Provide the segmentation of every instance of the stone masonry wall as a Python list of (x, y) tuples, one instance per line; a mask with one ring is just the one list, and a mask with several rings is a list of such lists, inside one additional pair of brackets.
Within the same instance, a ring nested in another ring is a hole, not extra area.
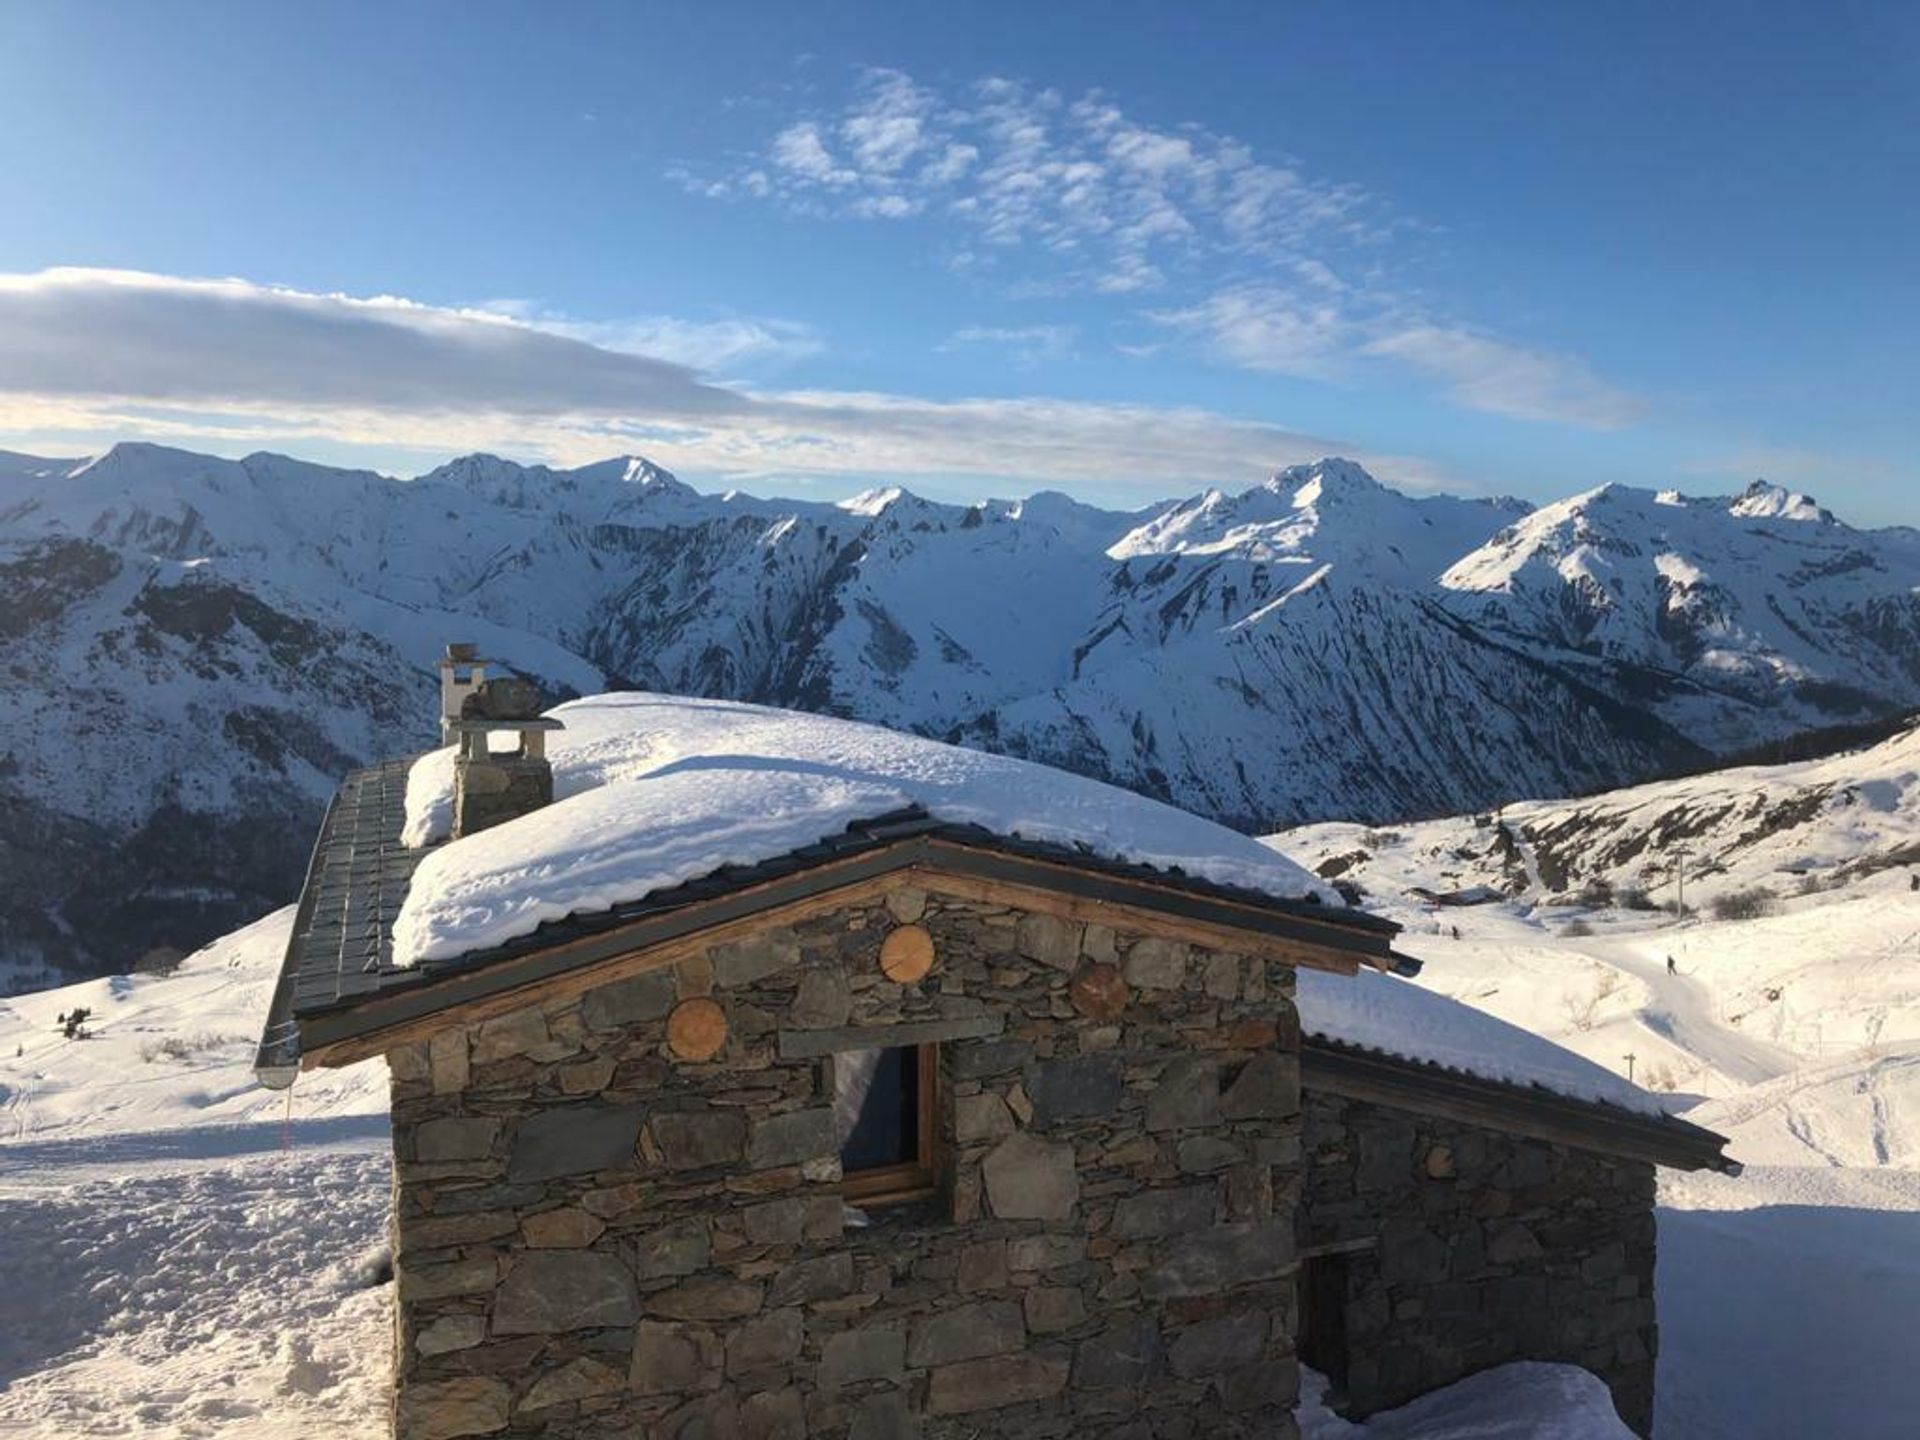
[(1345, 1414), (1362, 1417), (1496, 1364), (1522, 1359), (1570, 1362), (1594, 1371), (1608, 1383), (1622, 1418), (1642, 1436), (1651, 1432), (1655, 1348), (1653, 1170), (1649, 1164), (1614, 1159), (1456, 1122), (1309, 1091), (1304, 1100), (1306, 1161), (1300, 1239), (1306, 1249), (1374, 1238), (1376, 1247), (1346, 1254), (1344, 1316), (1349, 1357)]
[[(1289, 966), (903, 889), (876, 903), (769, 930), (681, 965), (436, 1036), (392, 1053), (398, 1297), (395, 1432), (403, 1440), (461, 1436), (834, 1438), (1112, 1436), (1127, 1440), (1294, 1434), (1294, 1214), (1299, 1182), (1298, 1032)], [(864, 1028), (868, 1043), (901, 1043), (881, 1027), (933, 1021), (973, 1031), (940, 1044), (938, 1199), (872, 1211), (867, 1228), (846, 1223), (831, 1116), (831, 1058), (789, 1058), (797, 1039), (829, 1044)], [(708, 994), (728, 1016), (726, 1048), (705, 1064), (673, 1059), (664, 1037), (674, 1005)], [(932, 934), (936, 963), (923, 981), (897, 985), (878, 969), (880, 942), (894, 925), (918, 922)], [(1115, 1020), (1087, 1019), (1069, 1000), (1069, 978), (1097, 961), (1117, 967), (1131, 994)]]

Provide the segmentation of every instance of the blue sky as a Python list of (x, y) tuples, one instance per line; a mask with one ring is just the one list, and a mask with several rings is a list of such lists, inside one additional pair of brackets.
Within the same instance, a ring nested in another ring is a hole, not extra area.
[(1920, 521), (1920, 144), (1920, 13), (1900, 6), (1361, 4), (986, 6), (14, 5), (0, 22), (0, 447), (77, 453), (135, 435), (232, 453), (263, 447), (409, 472), (472, 447), (569, 462), (639, 450), (702, 482), (842, 494), (882, 478), (951, 497), (1055, 487), (1111, 503), (1254, 479), (1272, 466), (1339, 450), (1403, 485), (1552, 497), (1609, 480), (1713, 492), (1762, 476), (1807, 489), (1861, 522)]

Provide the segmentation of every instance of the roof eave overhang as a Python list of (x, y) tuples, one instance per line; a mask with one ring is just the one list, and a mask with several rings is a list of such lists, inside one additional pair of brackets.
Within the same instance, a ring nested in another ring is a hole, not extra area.
[(1307, 1089), (1539, 1139), (1573, 1148), (1684, 1171), (1706, 1169), (1737, 1175), (1741, 1167), (1723, 1153), (1726, 1137), (1672, 1116), (1650, 1116), (1533, 1087), (1496, 1081), (1308, 1034), (1302, 1041), (1302, 1087)]
[(420, 969), (418, 982), (298, 1018), (302, 1065), (348, 1064), (482, 1009), (495, 1012), (522, 1002), (526, 994), (565, 981), (581, 989), (617, 968), (624, 974), (673, 963), (688, 943), (719, 943), (777, 911), (832, 908), (872, 882), (913, 872), (926, 888), (971, 896), (1019, 892), (1083, 918), (1179, 929), (1195, 938), (1211, 937), (1223, 948), (1257, 949), (1295, 963), (1350, 974), (1364, 965), (1387, 970), (1397, 963), (1390, 946), (1398, 927), (1330, 907), (1324, 920), (1307, 913), (1309, 905), (1262, 906), (1106, 871), (1027, 856), (929, 833), (904, 835), (878, 847), (719, 895), (606, 922), (558, 941), (539, 937)]

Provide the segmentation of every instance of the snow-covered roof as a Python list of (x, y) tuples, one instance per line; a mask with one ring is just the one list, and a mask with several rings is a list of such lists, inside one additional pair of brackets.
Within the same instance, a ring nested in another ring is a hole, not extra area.
[[(850, 825), (917, 808), (939, 822), (979, 827), (995, 835), (1052, 844), (1279, 899), (1340, 903), (1336, 894), (1309, 873), (1252, 838), (1169, 805), (1059, 770), (849, 721), (730, 702), (631, 692), (578, 699), (549, 712), (566, 727), (548, 737), (556, 800), (537, 812), (433, 849), (419, 863), (393, 929), (393, 963), (404, 967), (492, 948), (572, 915), (610, 910), (722, 869), (768, 861), (842, 834)], [(415, 848), (446, 840), (451, 829), (453, 751), (440, 749), (415, 762), (408, 781), (405, 841)]]
[(1396, 1058), (1437, 1065), (1485, 1080), (1544, 1089), (1567, 1098), (1606, 1104), (1649, 1116), (1666, 1113), (1655, 1096), (1581, 1056), (1537, 1034), (1414, 983), (1365, 969), (1350, 977), (1303, 968), (1298, 972), (1296, 1001), (1303, 1033), (1373, 1050)]

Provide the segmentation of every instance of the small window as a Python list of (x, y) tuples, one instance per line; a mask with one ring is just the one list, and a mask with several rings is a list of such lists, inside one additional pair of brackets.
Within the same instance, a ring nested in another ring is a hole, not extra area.
[(871, 1206), (922, 1198), (933, 1193), (933, 1097), (937, 1050), (930, 1045), (845, 1052), (834, 1057), (835, 1108), (843, 1176), (843, 1195), (851, 1204)]

